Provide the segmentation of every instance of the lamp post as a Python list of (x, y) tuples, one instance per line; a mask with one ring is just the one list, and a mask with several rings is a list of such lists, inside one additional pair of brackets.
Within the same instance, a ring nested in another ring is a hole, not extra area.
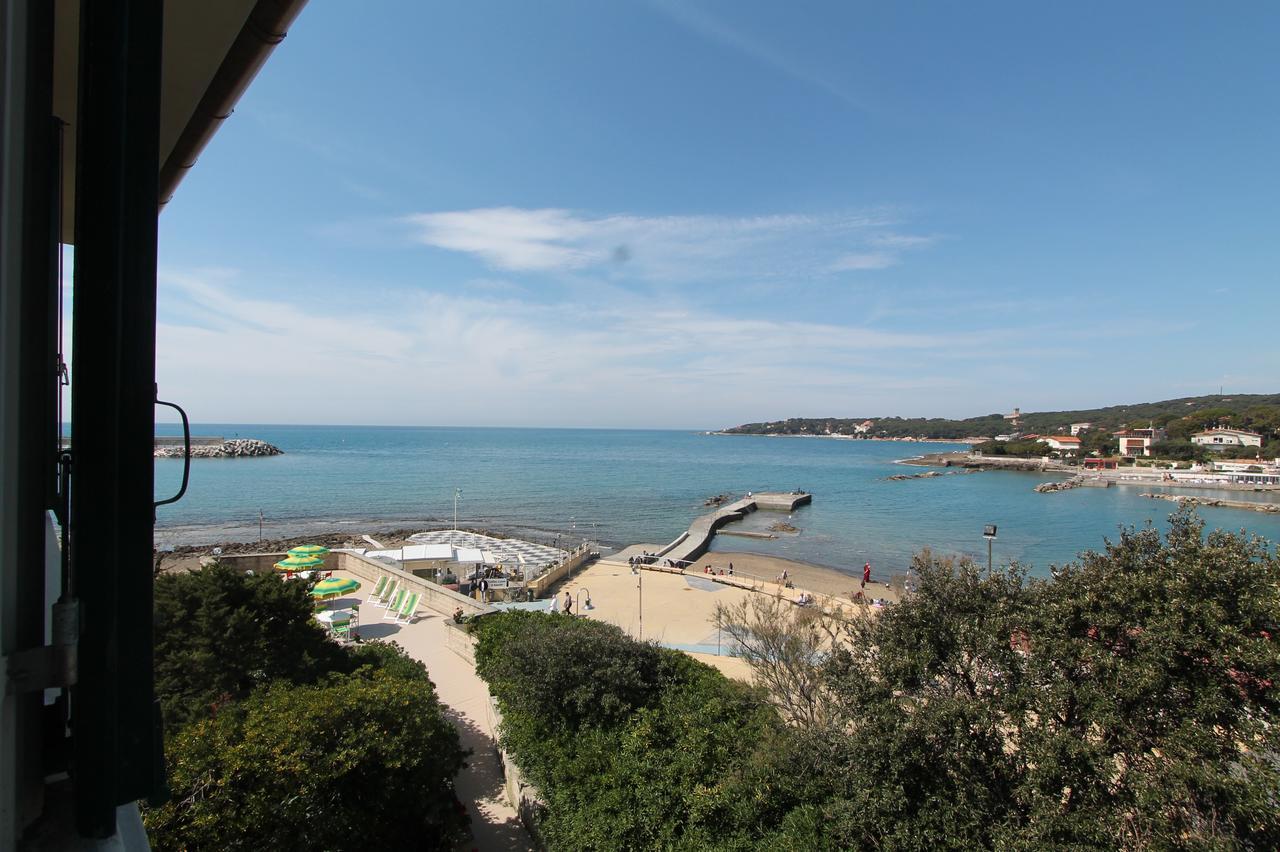
[(458, 501), (462, 495), (461, 488), (455, 487), (454, 502), (454, 526), (453, 528), (454, 536), (451, 540), (451, 544), (454, 543), (453, 539), (455, 539), (458, 528)]
[(638, 579), (638, 640), (643, 640), (643, 621), (642, 598), (642, 590), (643, 566), (637, 573)]
[(983, 537), (987, 539), (988, 545), (988, 573), (992, 573), (993, 563), (993, 557), (992, 552), (993, 542), (997, 536), (997, 526), (993, 524), (984, 525)]

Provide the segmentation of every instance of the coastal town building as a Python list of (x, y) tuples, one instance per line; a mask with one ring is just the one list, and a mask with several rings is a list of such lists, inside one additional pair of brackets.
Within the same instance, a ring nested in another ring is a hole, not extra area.
[(1072, 454), (1079, 453), (1082, 446), (1082, 440), (1078, 437), (1058, 435), (1056, 436), (1041, 436), (1038, 440), (1046, 444), (1052, 449), (1062, 452)]
[(864, 420), (863, 422), (854, 426), (853, 430), (855, 434), (867, 434), (874, 425), (874, 421), (870, 420)]
[(1119, 465), (1119, 459), (1108, 457), (1102, 458), (1096, 457), (1084, 458), (1082, 465), (1085, 470), (1117, 470)]
[(1211, 450), (1245, 446), (1262, 447), (1263, 440), (1260, 434), (1243, 430), (1221, 427), (1195, 433), (1191, 437), (1192, 443), (1204, 446)]
[(1129, 457), (1143, 456), (1148, 457), (1152, 455), (1151, 447), (1158, 442), (1165, 440), (1166, 434), (1163, 429), (1151, 428), (1144, 429), (1130, 429), (1112, 433), (1119, 441), (1119, 451), (1122, 456)]
[(1079, 422), (1070, 424), (1070, 436), (1077, 436), (1082, 432), (1087, 430), (1093, 428), (1093, 423), (1089, 422)]
[(1020, 408), (1015, 407), (1011, 413), (1003, 415), (1004, 419), (1010, 421), (1012, 426), (1017, 427), (1021, 426), (1021, 416)]

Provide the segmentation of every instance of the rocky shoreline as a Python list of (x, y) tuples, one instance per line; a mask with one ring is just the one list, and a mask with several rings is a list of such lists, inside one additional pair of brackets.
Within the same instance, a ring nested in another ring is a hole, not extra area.
[[(218, 444), (200, 445), (191, 446), (191, 458), (233, 458), (264, 457), (282, 455), (283, 451), (275, 446), (257, 439), (231, 439)], [(184, 448), (179, 446), (162, 446), (154, 448), (154, 458), (184, 458)]]
[(1056, 461), (1038, 458), (975, 456), (961, 452), (927, 454), (912, 458), (900, 460), (900, 463), (918, 466), (957, 467), (970, 471), (985, 470), (1007, 470), (1040, 472), (1045, 471), (1068, 471), (1073, 469)]
[(1260, 503), (1248, 501), (1241, 501), (1222, 499), (1212, 499), (1183, 495), (1144, 493), (1140, 495), (1152, 499), (1159, 499), (1177, 503), (1181, 505), (1234, 508), (1258, 512), (1266, 514), (1280, 514), (1280, 504)]

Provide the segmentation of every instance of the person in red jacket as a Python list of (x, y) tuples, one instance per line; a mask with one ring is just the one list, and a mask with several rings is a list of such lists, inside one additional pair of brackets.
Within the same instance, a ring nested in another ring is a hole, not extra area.
[(863, 573), (862, 586), (864, 589), (867, 583), (871, 582), (871, 567), (869, 561), (864, 564)]

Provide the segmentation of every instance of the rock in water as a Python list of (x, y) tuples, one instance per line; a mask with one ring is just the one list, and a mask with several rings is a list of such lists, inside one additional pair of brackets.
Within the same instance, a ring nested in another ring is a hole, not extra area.
[[(274, 456), (284, 454), (278, 447), (257, 439), (234, 439), (225, 441), (217, 445), (208, 445), (192, 446), (191, 451), (192, 458), (232, 458)], [(154, 458), (183, 458), (184, 452), (182, 447), (165, 446), (154, 448)]]

